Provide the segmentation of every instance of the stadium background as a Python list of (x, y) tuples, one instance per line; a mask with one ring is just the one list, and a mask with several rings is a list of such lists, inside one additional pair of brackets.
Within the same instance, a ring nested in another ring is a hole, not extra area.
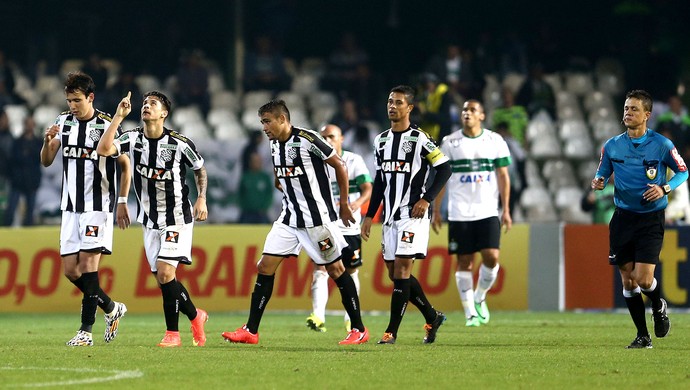
[[(57, 72), (63, 59), (86, 58), (92, 53), (119, 60), (123, 67), (153, 73), (162, 79), (176, 71), (181, 51), (199, 49), (219, 66), (228, 89), (237, 88), (237, 47), (249, 47), (254, 37), (265, 32), (276, 38), (282, 53), (298, 62), (308, 57), (327, 57), (337, 43), (343, 31), (354, 31), (370, 58), (372, 70), (377, 74), (383, 97), (392, 84), (412, 83), (430, 57), (452, 41), (472, 50), (485, 30), (498, 36), (514, 32), (526, 43), (530, 56), (541, 56), (556, 73), (573, 69), (591, 71), (598, 59), (615, 56), (625, 66), (626, 87), (644, 88), (661, 97), (682, 89), (688, 77), (689, 28), (685, 21), (690, 5), (681, 1), (591, 1), (558, 4), (540, 0), (512, 4), (491, 0), (479, 3), (391, 1), (371, 2), (270, 1), (260, 2), (207, 1), (203, 2), (98, 2), (85, 7), (78, 1), (32, 1), (2, 3), (1, 49), (30, 76), (43, 59), (48, 72)], [(492, 298), (498, 309), (562, 310), (579, 308), (604, 309), (623, 305), (612, 270), (600, 263), (605, 260), (605, 232), (600, 226), (566, 225), (556, 222), (523, 224), (505, 239), (504, 261), (508, 271), (514, 266), (521, 271), (506, 284), (508, 290), (497, 289)], [(0, 311), (71, 311), (79, 299), (56, 270), (58, 230), (54, 227), (0, 230)], [(195, 240), (195, 254), (208, 258), (199, 279), (202, 303), (217, 310), (245, 309), (249, 292), (238, 289), (230, 293), (227, 286), (204, 291), (214, 269), (223, 265), (222, 246), (244, 250), (248, 245), (260, 248), (265, 233), (263, 227), (251, 228), (251, 235), (235, 226), (199, 226)], [(134, 287), (133, 269), (140, 270), (140, 232), (137, 228), (115, 235), (116, 255), (103, 264), (121, 276), (122, 282), (110, 280), (116, 294), (130, 297), (141, 304), (135, 311), (158, 311), (158, 297), (146, 299), (146, 287)], [(658, 267), (665, 295), (672, 306), (688, 306), (687, 252), (690, 242), (686, 228), (670, 229), (662, 256), (670, 262)], [(376, 279), (376, 245), (367, 245), (369, 263), (364, 280), (363, 309), (386, 310), (386, 290), (375, 291), (375, 286), (389, 286), (386, 280)], [(449, 260), (445, 259), (430, 266), (432, 276), (425, 284), (444, 306), (460, 308), (453, 283), (434, 291)], [(308, 309), (308, 289), (302, 284), (285, 297), (278, 293), (272, 309)], [(245, 270), (245, 255), (237, 255), (233, 271), (238, 275)], [(307, 262), (300, 261), (297, 271), (289, 267), (284, 271), (306, 276)], [(549, 53), (539, 50), (543, 32), (548, 31)], [(431, 245), (442, 259), (443, 238), (435, 238)], [(328, 306), (338, 308), (336, 300)]]

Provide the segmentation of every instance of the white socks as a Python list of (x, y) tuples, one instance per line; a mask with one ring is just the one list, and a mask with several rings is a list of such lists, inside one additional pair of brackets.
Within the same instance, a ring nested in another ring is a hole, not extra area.
[(311, 287), (312, 301), (313, 313), (320, 319), (325, 322), (325, 311), (329, 295), (328, 288), (328, 281), (329, 277), (326, 271), (315, 270), (313, 273), (313, 277)]
[(455, 275), (457, 288), (459, 293), (460, 299), (464, 309), (466, 318), (470, 318), (478, 315), (475, 308), (474, 301), (474, 295), (472, 273), (469, 271), (456, 271)]
[(494, 268), (490, 268), (482, 264), (480, 266), (477, 285), (474, 298), (476, 303), (480, 303), (486, 299), (486, 295), (488, 291), (493, 285), (497, 278), (498, 273), (500, 266), (497, 264)]

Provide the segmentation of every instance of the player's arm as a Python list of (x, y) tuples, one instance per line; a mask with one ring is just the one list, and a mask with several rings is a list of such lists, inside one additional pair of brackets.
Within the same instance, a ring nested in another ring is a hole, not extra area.
[(366, 181), (359, 184), (360, 196), (350, 204), (351, 209), (357, 210), (365, 203), (371, 198), (372, 188), (372, 182)]
[(385, 187), (384, 180), (381, 171), (377, 170), (372, 191), (371, 197), (367, 211), (361, 227), (361, 236), (366, 242), (369, 239), (371, 226), (374, 218), (383, 200)]
[(206, 169), (202, 166), (199, 170), (194, 170), (195, 179), (198, 195), (196, 201), (194, 205), (194, 216), (197, 221), (202, 221), (206, 220), (208, 216), (208, 212), (206, 198), (208, 181)]
[(131, 92), (128, 92), (127, 96), (122, 99), (118, 106), (110, 124), (104, 133), (99, 142), (96, 150), (99, 155), (104, 156), (111, 156), (117, 154), (117, 149), (114, 145), (114, 140), (118, 130), (122, 122), (131, 111), (131, 104), (130, 100), (131, 96)]
[(340, 193), (340, 211), (339, 215), (345, 226), (349, 227), (351, 222), (355, 222), (349, 203), (348, 205), (349, 183), (349, 179), (346, 165), (342, 159), (337, 154), (333, 153), (330, 157), (324, 160), (327, 164), (334, 168), (337, 181)]
[(127, 199), (131, 182), (131, 165), (128, 156), (124, 155), (120, 155), (117, 159), (119, 165), (121, 169), (119, 194), (118, 199), (116, 216), (117, 214), (117, 224), (120, 229), (125, 229), (130, 225), (131, 221), (127, 204)]
[(448, 180), (452, 172), (451, 170), (449, 161), (446, 159), (445, 161), (433, 167), (436, 171), (433, 183), (429, 187), (422, 198), (417, 201), (413, 207), (411, 214), (411, 217), (416, 218), (423, 218), (428, 211), (429, 206), (438, 196)]
[(512, 219), (510, 215), (509, 201), (510, 197), (510, 179), (507, 165), (501, 167), (497, 167), (496, 173), (497, 175), (497, 181), (501, 203), (503, 207), (501, 222), (505, 232), (509, 231), (512, 226)]
[(43, 144), (41, 149), (40, 156), (41, 164), (45, 167), (51, 166), (57, 153), (60, 145), (60, 140), (56, 137), (59, 132), (59, 127), (57, 124), (53, 124), (51, 127), (47, 128), (44, 134)]
[(434, 200), (434, 206), (432, 212), (432, 227), (433, 231), (437, 234), (439, 233), (442, 226), (442, 222), (441, 208), (443, 199), (446, 190), (444, 186), (440, 191), (436, 198)]

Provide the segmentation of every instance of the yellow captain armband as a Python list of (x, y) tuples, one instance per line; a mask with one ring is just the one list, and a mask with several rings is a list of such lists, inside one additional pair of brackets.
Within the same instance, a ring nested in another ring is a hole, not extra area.
[(428, 154), (427, 153), (426, 158), (431, 165), (433, 165), (439, 160), (445, 157), (445, 156), (441, 151), (441, 150), (437, 148)]

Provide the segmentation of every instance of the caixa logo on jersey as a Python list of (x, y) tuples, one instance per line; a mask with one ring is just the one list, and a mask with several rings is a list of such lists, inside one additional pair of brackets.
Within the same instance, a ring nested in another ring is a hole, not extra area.
[(392, 160), (394, 161), (383, 161), (381, 165), (381, 170), (384, 172), (392, 172), (397, 173), (395, 172), (407, 173), (411, 172), (411, 164), (405, 161), (398, 161)]
[(172, 177), (172, 172), (163, 168), (152, 167), (148, 167), (140, 164), (137, 164), (135, 168), (136, 172), (140, 174), (143, 177), (152, 180), (164, 181), (167, 180), (172, 180), (173, 176)]
[(68, 146), (63, 147), (63, 157), (75, 159), (85, 159), (97, 161), (99, 157), (95, 149), (91, 148), (75, 146)]
[(304, 175), (304, 169), (300, 166), (276, 166), (274, 169), (276, 177), (280, 178), (283, 177), (295, 177)]

